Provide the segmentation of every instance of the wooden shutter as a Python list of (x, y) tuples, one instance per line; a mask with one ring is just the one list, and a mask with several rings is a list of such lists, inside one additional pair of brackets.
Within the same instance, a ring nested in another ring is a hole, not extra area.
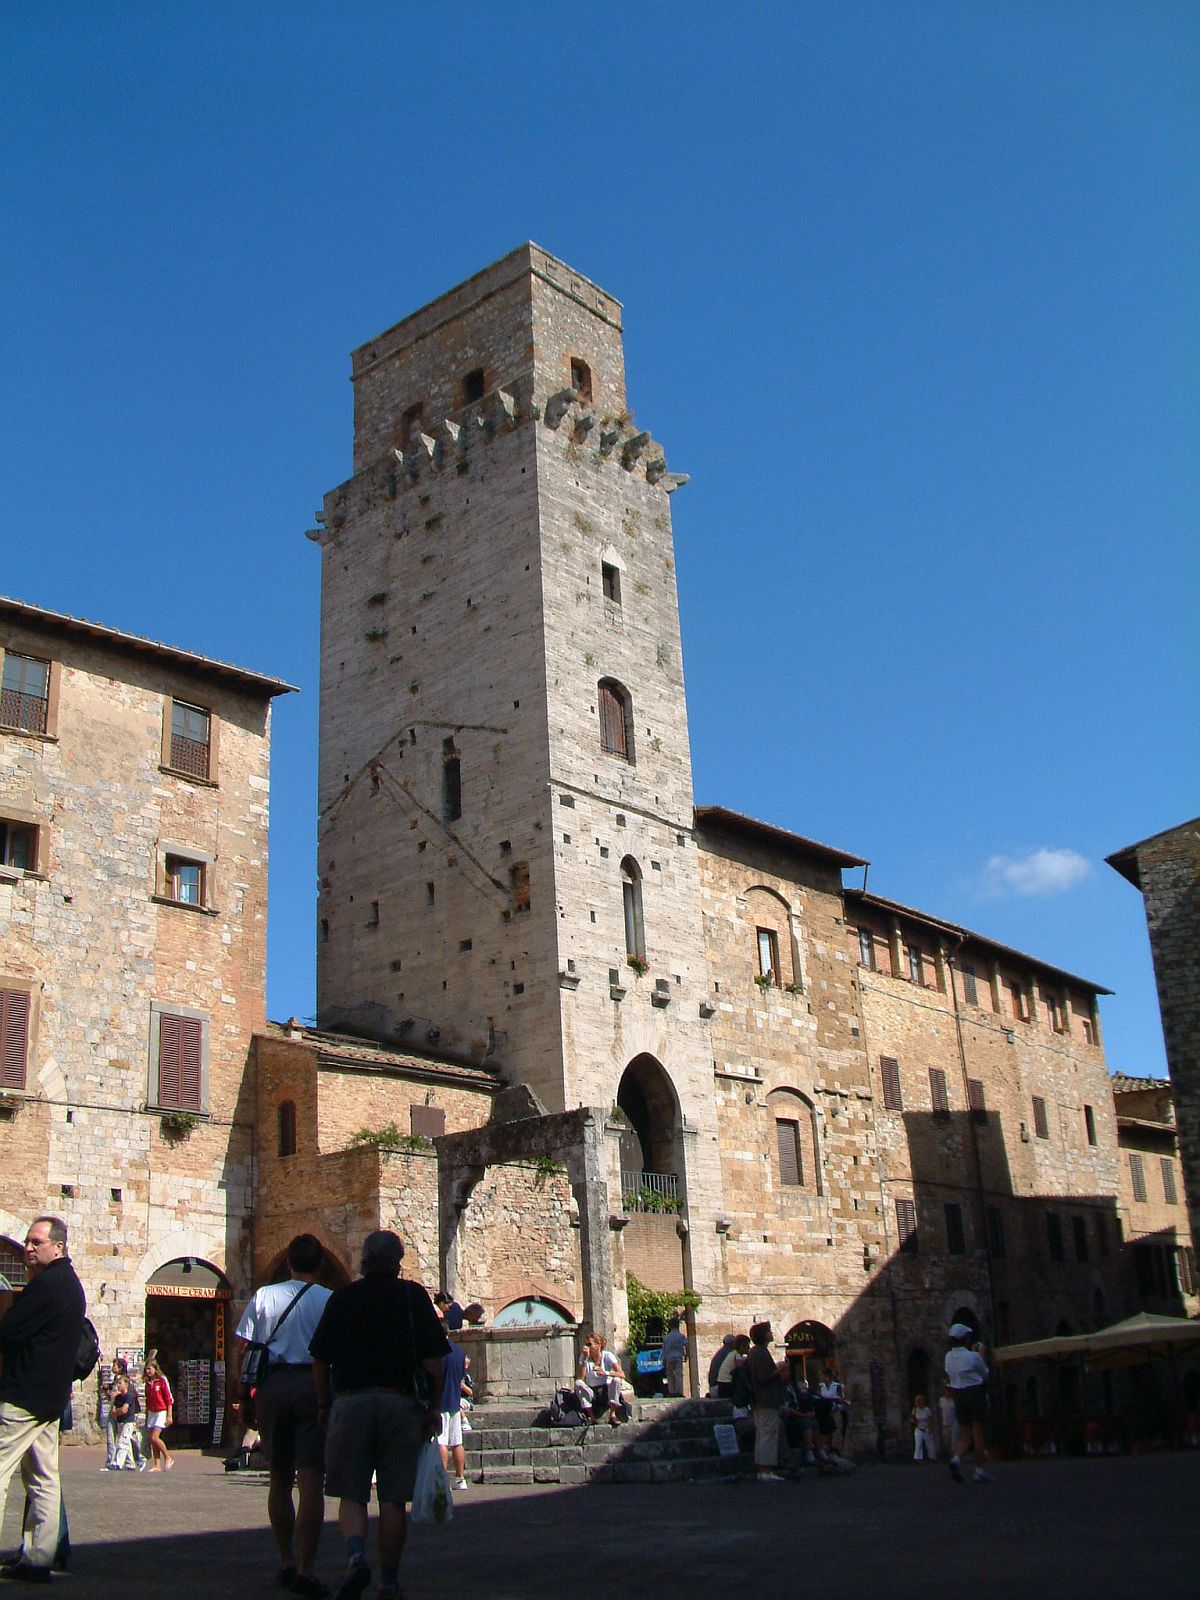
[(1006, 1255), (1006, 1247), (1002, 1212), (996, 1207), (990, 1206), (985, 1209), (989, 1252), (994, 1259), (1004, 1259)]
[(960, 969), (963, 981), (964, 997), (965, 1002), (973, 1006), (978, 1005), (978, 996), (975, 970), (973, 966), (964, 964)]
[(944, 1206), (948, 1254), (965, 1254), (965, 1239), (961, 1204), (948, 1202)]
[(883, 1101), (885, 1109), (894, 1110), (903, 1110), (903, 1104), (898, 1059), (882, 1055), (879, 1060), (883, 1091)]
[(946, 1074), (942, 1069), (929, 1068), (929, 1076), (932, 1110), (935, 1115), (948, 1115), (950, 1110), (949, 1103)]
[(159, 1019), (158, 1105), (177, 1109), (202, 1110), (202, 1081), (203, 1025), (200, 1020), (163, 1013)]
[(1032, 1103), (1034, 1124), (1037, 1137), (1045, 1139), (1049, 1137), (1049, 1128), (1047, 1110), (1045, 1099), (1040, 1096), (1032, 1096)]
[(1129, 1160), (1133, 1194), (1135, 1201), (1145, 1203), (1147, 1195), (1143, 1160), (1141, 1154), (1131, 1154)]
[(973, 1121), (984, 1126), (988, 1120), (985, 1089), (982, 1079), (967, 1079), (968, 1099)]
[(783, 1186), (801, 1186), (803, 1181), (802, 1163), (799, 1138), (799, 1123), (793, 1120), (777, 1119), (776, 1124), (780, 1182)]
[(897, 1199), (895, 1203), (899, 1246), (899, 1250), (904, 1253), (916, 1254), (918, 1250), (918, 1241), (915, 1203), (911, 1200)]
[(27, 992), (15, 990), (0, 990), (0, 1087), (8, 1089), (22, 1089), (26, 1087), (29, 1011), (29, 996)]
[(1165, 1203), (1171, 1205), (1177, 1204), (1178, 1198), (1174, 1170), (1170, 1158), (1162, 1157), (1161, 1162), (1161, 1171)]
[(445, 1133), (445, 1109), (436, 1106), (414, 1105), (410, 1107), (410, 1131), (412, 1135), (433, 1138), (441, 1136)]

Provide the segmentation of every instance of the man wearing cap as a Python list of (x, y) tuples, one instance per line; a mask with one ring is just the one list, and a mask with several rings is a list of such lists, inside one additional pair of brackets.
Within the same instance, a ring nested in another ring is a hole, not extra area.
[(6, 1484), (19, 1462), (30, 1505), (30, 1522), (24, 1541), (25, 1556), (0, 1568), (0, 1578), (49, 1584), (59, 1536), (61, 1497), (59, 1470), (59, 1424), (70, 1397), (86, 1309), (85, 1293), (67, 1255), (67, 1227), (59, 1217), (40, 1216), (29, 1225), (24, 1243), (28, 1282), (0, 1323), (0, 1484)]
[[(378, 1600), (397, 1600), (398, 1569), (407, 1533), (406, 1502), (411, 1501), (421, 1445), (438, 1435), (441, 1424), (440, 1400), (449, 1341), (427, 1292), (417, 1284), (398, 1278), (405, 1247), (394, 1231), (371, 1232), (363, 1243), (360, 1279), (333, 1291), (310, 1342), (320, 1419), (326, 1427), (326, 1492), (340, 1499), (339, 1522), (347, 1546), (348, 1568), (334, 1600), (351, 1600), (367, 1588), (372, 1578), (366, 1555), (371, 1479), (376, 1476), (379, 1507), (378, 1533), (381, 1574)], [(428, 1375), (424, 1398), (417, 1398), (418, 1371)]]
[(945, 1369), (947, 1388), (953, 1398), (959, 1431), (956, 1447), (949, 1460), (950, 1473), (955, 1482), (963, 1482), (961, 1457), (974, 1451), (975, 1461), (974, 1482), (987, 1482), (992, 1478), (983, 1465), (985, 1458), (984, 1426), (988, 1412), (988, 1390), (989, 1369), (977, 1349), (971, 1347), (976, 1335), (967, 1324), (955, 1323), (947, 1330), (952, 1344), (945, 1357)]

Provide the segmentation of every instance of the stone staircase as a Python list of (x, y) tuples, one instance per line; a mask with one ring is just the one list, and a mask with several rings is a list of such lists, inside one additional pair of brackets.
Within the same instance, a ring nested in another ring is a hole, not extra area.
[(586, 1429), (548, 1426), (548, 1408), (509, 1403), (480, 1403), (469, 1413), (472, 1431), (464, 1436), (467, 1478), (470, 1482), (516, 1484), (549, 1483), (581, 1484), (590, 1481), (639, 1482), (688, 1481), (736, 1477), (753, 1470), (752, 1452), (743, 1450), (737, 1457), (721, 1457), (713, 1433), (714, 1423), (731, 1421), (732, 1408), (728, 1401), (712, 1400), (631, 1400), (632, 1419), (617, 1429), (603, 1422)]

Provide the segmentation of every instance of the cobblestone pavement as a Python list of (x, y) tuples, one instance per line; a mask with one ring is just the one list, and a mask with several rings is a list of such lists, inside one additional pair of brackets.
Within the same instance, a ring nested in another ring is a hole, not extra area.
[[(993, 1484), (956, 1486), (942, 1464), (865, 1467), (852, 1477), (772, 1483), (488, 1487), (475, 1485), (459, 1496), (449, 1528), (412, 1530), (401, 1576), (409, 1600), (471, 1595), (472, 1600), (657, 1599), (673, 1588), (686, 1600), (728, 1600), (822, 1593), (890, 1600), (931, 1596), (1062, 1600), (1146, 1594), (1161, 1600), (1197, 1595), (1195, 1506), (1200, 1498), (1200, 1452), (1129, 1458), (1033, 1461), (996, 1467)], [(260, 1474), (224, 1474), (219, 1460), (181, 1452), (171, 1474), (103, 1474), (97, 1449), (76, 1446), (63, 1451), (65, 1488), (75, 1549), (71, 1572), (53, 1580), (61, 1599), (159, 1600), (275, 1596), (273, 1550), (265, 1525), (266, 1478)], [(317, 1570), (336, 1582), (342, 1549), (331, 1506)], [(4, 1520), (5, 1545), (12, 1543), (19, 1507), (15, 1483)]]

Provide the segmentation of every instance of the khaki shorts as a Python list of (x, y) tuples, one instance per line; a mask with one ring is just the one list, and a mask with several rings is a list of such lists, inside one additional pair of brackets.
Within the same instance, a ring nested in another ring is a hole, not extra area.
[(326, 1432), (326, 1494), (364, 1506), (369, 1503), (372, 1473), (376, 1475), (379, 1501), (402, 1506), (412, 1498), (419, 1452), (425, 1441), (424, 1422), (425, 1408), (408, 1394), (362, 1393), (336, 1396)]

